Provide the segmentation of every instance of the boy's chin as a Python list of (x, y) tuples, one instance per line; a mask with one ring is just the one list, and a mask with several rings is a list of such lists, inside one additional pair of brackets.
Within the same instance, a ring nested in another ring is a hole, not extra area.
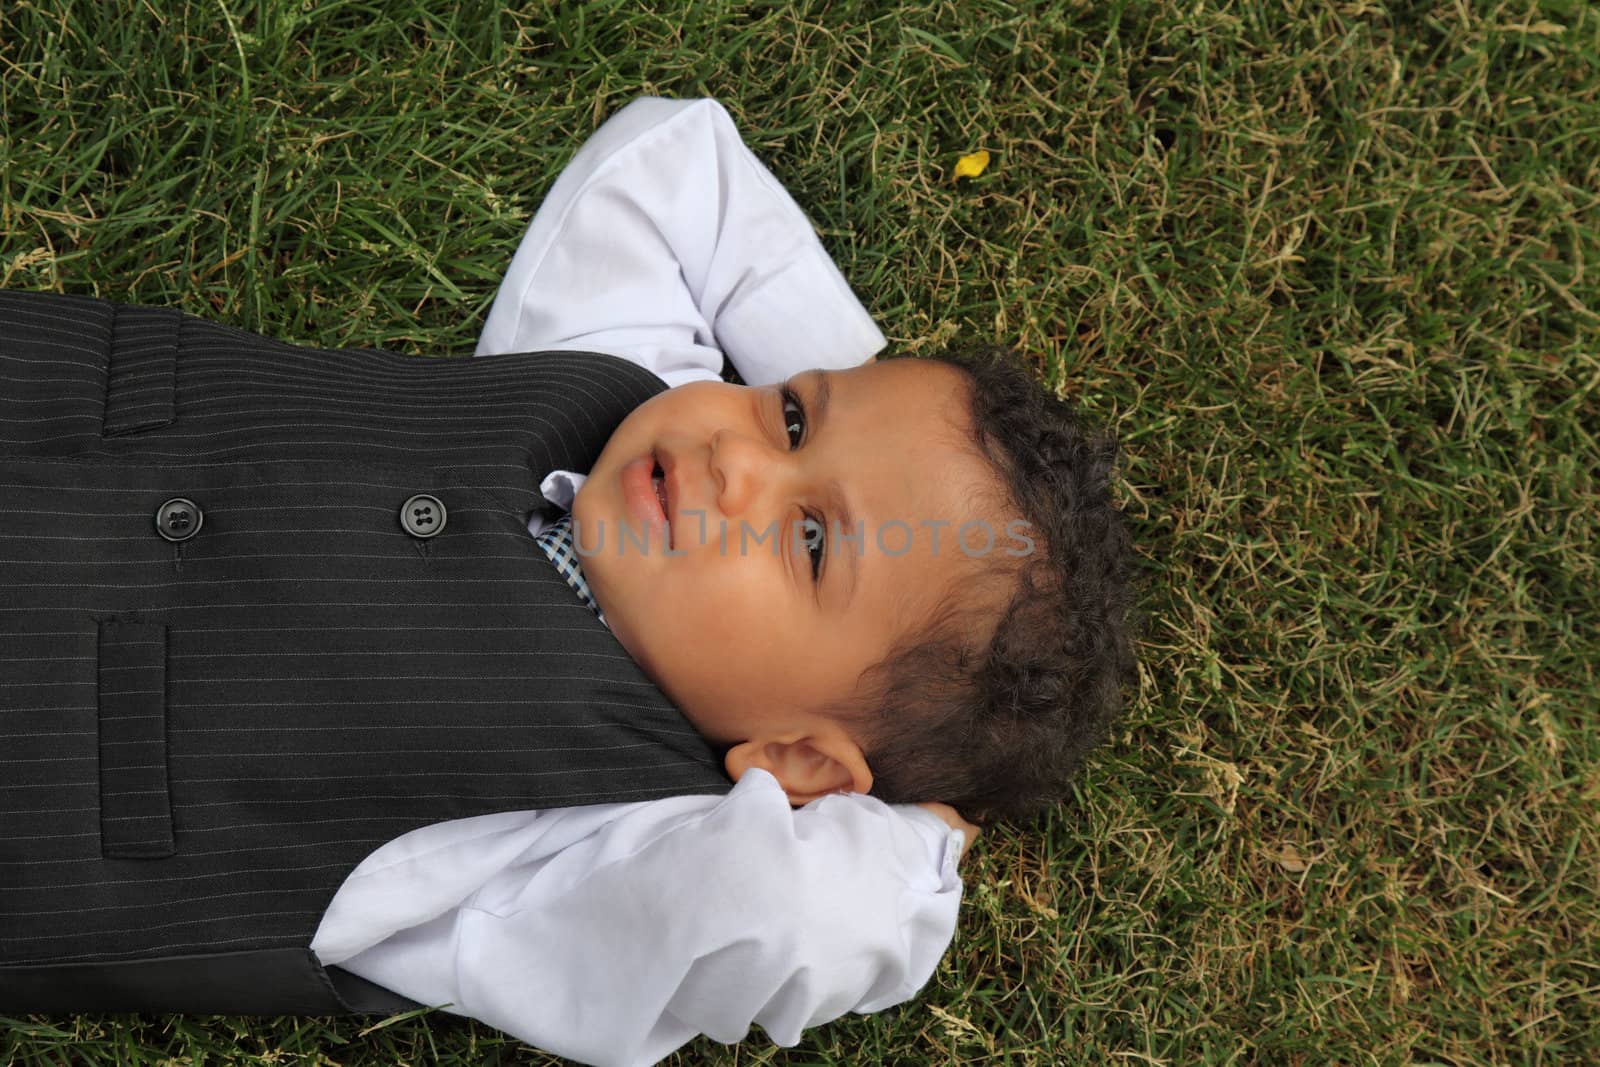
[(607, 600), (602, 597), (599, 590), (591, 579), (591, 594), (604, 617), (607, 628), (629, 656), (657, 687), (665, 691), (657, 672), (653, 670), (643, 649), (636, 640), (632, 618), (624, 606), (614, 603), (608, 607)]

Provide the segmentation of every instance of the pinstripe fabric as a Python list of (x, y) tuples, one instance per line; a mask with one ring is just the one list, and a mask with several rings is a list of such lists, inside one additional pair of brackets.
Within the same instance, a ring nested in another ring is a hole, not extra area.
[[(86, 298), (0, 292), (0, 891), (0, 964), (97, 962), (305, 947), (342, 878), (375, 847), (423, 824), (505, 810), (727, 790), (716, 756), (637, 668), (527, 535), (526, 515), (541, 502), (538, 479), (552, 468), (587, 470), (618, 420), (662, 386), (651, 374), (618, 359), (576, 352), (434, 360), (378, 351), (301, 349), (162, 309), (128, 308)], [(421, 540), (400, 526), (400, 505), (418, 492), (438, 496), (449, 512), (443, 532)], [(189, 498), (204, 512), (199, 533), (175, 544), (156, 534), (156, 510), (171, 497)]]

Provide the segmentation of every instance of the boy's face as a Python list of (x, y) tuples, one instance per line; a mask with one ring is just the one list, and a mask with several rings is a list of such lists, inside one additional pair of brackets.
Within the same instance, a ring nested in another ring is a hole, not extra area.
[[(635, 410), (612, 435), (573, 504), (583, 570), (615, 636), (704, 736), (718, 743), (741, 742), (783, 731), (819, 709), (849, 697), (862, 671), (882, 660), (974, 562), (957, 543), (958, 528), (988, 511), (977, 502), (992, 497), (994, 477), (970, 443), (965, 374), (946, 364), (900, 359), (838, 372), (806, 372), (790, 380), (791, 400), (780, 387), (749, 388), (721, 383), (693, 383), (661, 393)], [(984, 539), (976, 531), (969, 538), (975, 552)], [(860, 529), (860, 542), (839, 535)], [(668, 546), (663, 515), (671, 519)]]

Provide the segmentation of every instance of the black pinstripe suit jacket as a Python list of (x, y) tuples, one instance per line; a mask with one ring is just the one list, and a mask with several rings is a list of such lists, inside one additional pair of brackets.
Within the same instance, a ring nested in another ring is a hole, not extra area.
[[(326, 906), (348, 872), (375, 847), (421, 825), (496, 811), (640, 799), (729, 788), (713, 753), (560, 578), (525, 530), (542, 475), (555, 467), (586, 471), (620, 419), (663, 386), (653, 375), (617, 358), (581, 353), (539, 353), (431, 360), (378, 351), (302, 349), (163, 309), (131, 308), (86, 298), (0, 292), (0, 1011), (132, 1009), (318, 1014), (367, 1006), (359, 980), (319, 966), (307, 948)], [(449, 514), (437, 536), (417, 537), (400, 522), (400, 506), (416, 493), (437, 497)], [(157, 510), (174, 497), (194, 502), (199, 530), (177, 542), (157, 534)]]

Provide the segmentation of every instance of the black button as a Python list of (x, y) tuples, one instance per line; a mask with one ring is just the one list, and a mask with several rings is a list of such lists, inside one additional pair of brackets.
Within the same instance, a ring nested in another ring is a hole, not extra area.
[(199, 531), (203, 523), (203, 514), (200, 508), (190, 500), (183, 498), (173, 498), (162, 504), (156, 513), (155, 520), (157, 530), (160, 535), (169, 541), (180, 542), (189, 538)]
[(409, 533), (420, 538), (432, 537), (444, 529), (447, 519), (447, 512), (442, 502), (432, 495), (420, 494), (408, 499), (401, 508), (400, 519), (402, 527)]

